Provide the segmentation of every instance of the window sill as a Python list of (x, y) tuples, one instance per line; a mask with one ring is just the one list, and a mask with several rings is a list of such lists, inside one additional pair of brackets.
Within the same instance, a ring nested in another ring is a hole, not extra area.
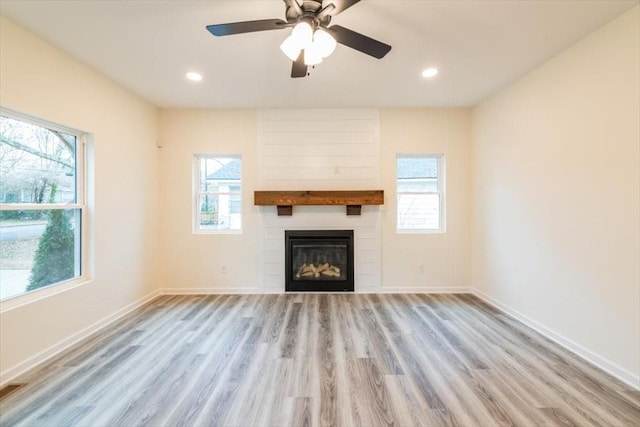
[(446, 229), (396, 229), (396, 234), (446, 234)]
[(94, 280), (87, 276), (81, 276), (76, 278), (63, 282), (40, 289), (13, 296), (0, 301), (0, 314), (16, 309), (50, 297), (90, 283)]
[(240, 229), (241, 230), (198, 230), (193, 232), (194, 235), (239, 235), (243, 233), (244, 232)]

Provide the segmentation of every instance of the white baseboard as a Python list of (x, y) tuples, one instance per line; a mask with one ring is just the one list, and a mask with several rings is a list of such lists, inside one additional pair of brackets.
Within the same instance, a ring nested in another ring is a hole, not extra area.
[(358, 293), (382, 293), (386, 294), (393, 293), (403, 293), (410, 294), (408, 293), (425, 294), (448, 294), (469, 293), (473, 293), (472, 289), (468, 287), (381, 287), (370, 291), (364, 290)]
[(16, 365), (7, 369), (0, 373), (0, 389), (19, 376), (32, 369), (49, 359), (68, 349), (74, 345), (129, 313), (150, 301), (159, 295), (159, 292), (156, 290), (126, 306), (112, 314), (94, 323), (80, 331), (64, 339)]
[[(286, 290), (267, 289), (263, 289), (256, 287), (226, 287), (222, 288), (216, 287), (214, 288), (164, 288), (159, 291), (160, 295), (188, 295), (231, 294), (284, 294)], [(356, 289), (354, 293), (361, 294), (370, 294), (383, 293), (387, 294), (394, 293), (473, 293), (473, 289), (466, 287), (392, 287), (380, 288), (376, 287), (366, 288)], [(343, 294), (346, 292), (327, 292), (330, 293)]]
[(159, 295), (206, 295), (229, 294), (260, 294), (265, 293), (263, 290), (256, 287), (217, 287), (213, 288), (163, 288), (159, 290)]
[(534, 320), (509, 307), (492, 297), (476, 289), (470, 289), (473, 294), (487, 303), (503, 312), (548, 338), (590, 363), (605, 371), (631, 387), (640, 390), (640, 377), (638, 377), (614, 363), (607, 360), (588, 349), (580, 345)]

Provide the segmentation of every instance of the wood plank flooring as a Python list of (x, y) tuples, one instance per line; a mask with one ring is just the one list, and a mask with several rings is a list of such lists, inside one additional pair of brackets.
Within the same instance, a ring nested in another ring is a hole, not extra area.
[(521, 324), (470, 295), (424, 295), (290, 294), (272, 295), (162, 296), (19, 379), (16, 383), (23, 384), (0, 400), (0, 426), (17, 426), (429, 426), (640, 426), (640, 394)]

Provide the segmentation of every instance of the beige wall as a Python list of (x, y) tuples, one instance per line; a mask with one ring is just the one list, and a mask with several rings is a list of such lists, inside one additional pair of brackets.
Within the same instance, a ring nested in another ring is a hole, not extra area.
[[(160, 134), (164, 145), (161, 151), (161, 174), (159, 178), (161, 189), (162, 246), (165, 267), (161, 287), (185, 291), (196, 288), (202, 291), (241, 291), (248, 288), (255, 290), (260, 277), (256, 270), (258, 265), (258, 210), (253, 204), (253, 193), (256, 177), (256, 162), (257, 112), (249, 110), (163, 110), (160, 115)], [(242, 154), (243, 185), (242, 190), (243, 233), (239, 234), (192, 234), (192, 175), (194, 154), (217, 154)], [(226, 266), (226, 273), (222, 273), (221, 265)]]
[[(470, 220), (469, 216), (470, 184), (469, 180), (470, 130), (470, 109), (403, 109), (381, 110), (381, 168), (382, 182), (385, 193), (385, 205), (382, 217), (382, 288), (389, 289), (424, 291), (429, 290), (454, 290), (465, 289), (469, 286), (470, 272)], [(397, 153), (444, 153), (446, 163), (446, 234), (397, 234), (396, 229), (396, 202), (395, 197), (396, 157)]]
[[(265, 289), (261, 276), (262, 215), (270, 212), (253, 206), (253, 191), (267, 184), (260, 182), (258, 138), (259, 115), (257, 111), (239, 110), (170, 110), (161, 112), (162, 164), (162, 237), (166, 266), (163, 287), (188, 291), (261, 291)], [(380, 182), (386, 198), (382, 214), (382, 284), (362, 284), (367, 291), (440, 290), (467, 288), (469, 280), (469, 187), (470, 111), (466, 109), (413, 109), (409, 110), (384, 110), (380, 112)], [(447, 157), (447, 234), (397, 235), (395, 229), (395, 157), (397, 152), (443, 152)], [(192, 235), (191, 195), (192, 191), (192, 160), (195, 153), (216, 153), (239, 154), (243, 155), (243, 234)], [(295, 227), (304, 227), (305, 223), (296, 216)], [(222, 263), (227, 267), (227, 273), (220, 273)], [(267, 286), (267, 291), (275, 291), (273, 287)], [(327, 216), (334, 212), (327, 208)], [(280, 291), (285, 290), (282, 282)]]
[(158, 150), (155, 145), (157, 134), (157, 110), (78, 62), (23, 30), (4, 18), (0, 18), (0, 104), (8, 108), (93, 134), (94, 163), (90, 167), (93, 178), (93, 200), (90, 207), (90, 219), (94, 235), (91, 256), (94, 262), (91, 282), (56, 295), (1, 313), (0, 321), (0, 381), (48, 354), (47, 349), (51, 350), (95, 324), (148, 295), (156, 288), (158, 194), (157, 178), (159, 174)]
[(637, 7), (589, 36), (499, 94), (493, 96), (474, 109), (472, 163), (473, 202), (472, 285), (492, 300), (530, 320), (540, 328), (575, 350), (632, 383), (640, 384), (640, 86), (640, 9)]

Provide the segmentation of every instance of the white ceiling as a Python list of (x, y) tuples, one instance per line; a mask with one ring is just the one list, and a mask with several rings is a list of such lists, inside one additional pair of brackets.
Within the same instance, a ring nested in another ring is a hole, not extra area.
[[(247, 107), (264, 108), (297, 107), (408, 107), (473, 105), (531, 70), (637, 4), (639, 0), (497, 0), (455, 1), (419, 0), (363, 0), (334, 18), (333, 22), (389, 44), (394, 48), (384, 59), (377, 60), (342, 45), (306, 78), (290, 79), (291, 63), (278, 48), (290, 30), (278, 30), (214, 38), (204, 27), (209, 24), (284, 17), (284, 3), (280, 0), (225, 0), (203, 1), (173, 0), (0, 0), (0, 13), (67, 52), (159, 107)], [(426, 81), (419, 74), (428, 66), (437, 66), (441, 72), (434, 80)], [(189, 70), (197, 70), (205, 76), (201, 83), (186, 82), (183, 75)]]

